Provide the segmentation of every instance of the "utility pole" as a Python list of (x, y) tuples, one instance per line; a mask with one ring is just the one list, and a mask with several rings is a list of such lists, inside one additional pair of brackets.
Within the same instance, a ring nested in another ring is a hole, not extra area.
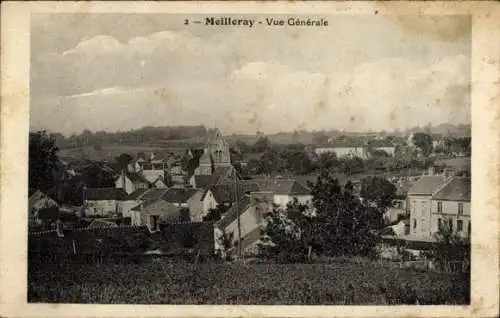
[(240, 217), (239, 204), (239, 191), (237, 175), (234, 172), (234, 176), (235, 194), (235, 208), (237, 215), (238, 238), (238, 258), (240, 261), (242, 256), (241, 227)]

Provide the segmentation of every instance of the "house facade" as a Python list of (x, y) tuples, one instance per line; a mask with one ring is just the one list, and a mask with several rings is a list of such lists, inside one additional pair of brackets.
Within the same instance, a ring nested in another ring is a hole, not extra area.
[(295, 200), (302, 204), (308, 205), (312, 205), (312, 195), (310, 189), (293, 179), (277, 178), (270, 179), (269, 177), (264, 179), (259, 179), (251, 180), (257, 183), (259, 187), (259, 191), (263, 191), (272, 193), (273, 203), (278, 206), (285, 209), (287, 205)]
[(130, 194), (137, 190), (142, 189), (146, 189), (150, 187), (150, 182), (140, 173), (127, 171), (123, 170), (120, 174), (115, 181), (115, 187), (119, 189), (123, 189), (127, 194)]
[(439, 229), (444, 227), (461, 236), (470, 236), (471, 232), (471, 208), (470, 204), (471, 198), (471, 182), (470, 178), (462, 177), (454, 177), (447, 182), (445, 186), (438, 190), (433, 196), (431, 200), (432, 233), (437, 233)]
[[(252, 252), (254, 248), (260, 239), (260, 229), (267, 213), (271, 212), (273, 207), (272, 203), (273, 199), (273, 194), (269, 192), (253, 192), (242, 197), (238, 202), (238, 206), (234, 205), (230, 208), (226, 214), (216, 225), (219, 230), (228, 234), (233, 233), (233, 245), (242, 244), (242, 249), (244, 253)], [(241, 243), (238, 243), (239, 238), (241, 238)]]
[(338, 158), (347, 157), (357, 157), (365, 159), (369, 157), (365, 147), (362, 145), (323, 145), (315, 147), (315, 152), (318, 156), (324, 153), (335, 153)]
[(142, 203), (135, 207), (131, 209), (132, 213), (132, 225), (139, 226), (147, 225), (151, 231), (159, 230), (159, 224), (162, 222), (170, 222), (178, 219), (179, 215), (179, 208), (173, 204), (162, 199), (159, 199), (154, 201)]
[(84, 211), (85, 215), (102, 216), (114, 215), (120, 212), (119, 208), (120, 202), (127, 199), (127, 193), (122, 189), (110, 187), (108, 188), (89, 188), (84, 191)]
[(408, 190), (408, 201), (410, 212), (410, 236), (417, 239), (429, 240), (432, 236), (431, 200), (434, 193), (442, 187), (447, 181), (444, 176), (423, 176)]
[(464, 236), (470, 235), (471, 220), (470, 215), (471, 183), (470, 178), (453, 176), (442, 175), (440, 176), (422, 176), (420, 180), (416, 182), (408, 192), (408, 201), (410, 209), (410, 240), (434, 241), (439, 229), (445, 227), (458, 234)]
[[(207, 190), (205, 190), (201, 200), (202, 200), (202, 212), (203, 216), (207, 215), (211, 209), (215, 209), (219, 205), (223, 205), (228, 207), (235, 203), (236, 199), (236, 188), (235, 183), (224, 183), (210, 186)], [(238, 196), (241, 197), (254, 191), (259, 191), (260, 189), (257, 183), (250, 181), (242, 181), (238, 182)]]

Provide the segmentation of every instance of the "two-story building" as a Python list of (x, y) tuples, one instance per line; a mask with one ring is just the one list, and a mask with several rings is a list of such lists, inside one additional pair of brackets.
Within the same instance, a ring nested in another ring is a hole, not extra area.
[(416, 239), (428, 240), (432, 237), (431, 203), (432, 196), (447, 182), (447, 178), (443, 176), (430, 176), (426, 175), (421, 177), (417, 182), (415, 182), (409, 190), (407, 195), (410, 212), (410, 237)]
[(471, 224), (470, 219), (471, 179), (466, 177), (449, 176), (422, 176), (422, 178), (414, 184), (408, 193), (408, 202), (410, 206), (410, 234), (408, 239), (412, 240), (435, 241), (436, 235), (439, 231), (439, 229), (445, 227), (457, 234), (465, 236), (470, 235), (470, 228)]
[(471, 197), (471, 182), (470, 178), (460, 177), (454, 177), (450, 180), (433, 195), (431, 201), (431, 229), (433, 233), (437, 233), (440, 228), (446, 228), (449, 230), (462, 236), (470, 236), (471, 230), (471, 209), (470, 205)]

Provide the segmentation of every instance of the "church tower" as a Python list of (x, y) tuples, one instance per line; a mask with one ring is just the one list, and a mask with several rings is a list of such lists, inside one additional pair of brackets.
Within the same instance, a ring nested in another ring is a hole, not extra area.
[(196, 175), (211, 175), (216, 167), (227, 167), (231, 166), (231, 160), (229, 146), (218, 129), (214, 128), (215, 129), (209, 129), (208, 136), (204, 152), (199, 161), (199, 165), (195, 172)]
[(231, 166), (231, 160), (229, 146), (223, 137), (219, 129), (215, 128), (209, 132), (207, 148), (212, 158), (212, 163), (214, 168), (220, 167)]

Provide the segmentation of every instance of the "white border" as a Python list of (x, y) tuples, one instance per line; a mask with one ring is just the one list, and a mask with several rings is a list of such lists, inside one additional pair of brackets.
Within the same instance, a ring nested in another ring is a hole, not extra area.
[[(0, 180), (0, 236), (1, 240), (0, 277), (0, 314), (7, 316), (48, 316), (52, 317), (87, 316), (186, 316), (207, 317), (222, 316), (295, 317), (308, 316), (329, 317), (336, 316), (369, 317), (410, 316), (417, 317), (477, 317), (496, 316), (498, 309), (499, 272), (498, 267), (498, 227), (499, 195), (500, 95), (498, 91), (500, 70), (500, 14), (499, 5), (494, 2), (465, 2), (302, 2), (170, 2), (3, 2), (1, 8), (2, 38), (1, 64), (2, 68), (0, 140), (1, 171)], [(30, 13), (39, 12), (134, 13), (216, 13), (333, 14), (337, 15), (374, 14), (375, 10), (380, 15), (438, 15), (469, 14), (473, 16), (472, 65), (472, 137), (473, 141), (472, 178), (472, 208), (473, 212), (472, 239), (472, 306), (392, 306), (369, 307), (365, 306), (204, 306), (142, 305), (47, 305), (26, 303), (26, 248), (27, 168), (27, 135), (29, 124), (29, 51)]]

